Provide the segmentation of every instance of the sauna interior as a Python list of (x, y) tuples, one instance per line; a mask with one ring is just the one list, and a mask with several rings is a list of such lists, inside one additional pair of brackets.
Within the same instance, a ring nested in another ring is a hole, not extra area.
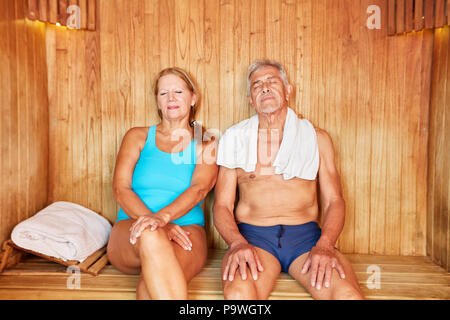
[[(118, 209), (112, 193), (112, 180), (116, 157), (124, 134), (132, 127), (156, 125), (158, 120), (152, 88), (155, 75), (165, 67), (178, 66), (186, 69), (196, 78), (201, 90), (201, 108), (197, 118), (206, 128), (216, 128), (222, 133), (230, 126), (255, 114), (248, 104), (246, 94), (246, 71), (252, 61), (259, 58), (276, 59), (284, 65), (294, 89), (289, 106), (332, 136), (346, 204), (345, 226), (336, 246), (352, 263), (364, 294), (369, 299), (450, 299), (450, 236), (449, 227), (450, 183), (450, 0), (207, 0), (0, 0), (0, 176), (0, 244), (9, 239), (14, 226), (55, 201), (75, 202), (96, 212), (114, 223)], [(109, 264), (96, 276), (81, 273), (81, 286), (76, 290), (67, 290), (66, 281), (69, 275), (64, 266), (27, 254), (19, 263), (0, 274), (0, 299), (134, 299), (138, 276), (124, 275)], [(213, 226), (211, 209), (214, 198), (212, 191), (205, 202), (209, 251), (208, 262), (204, 269), (189, 285), (189, 298), (194, 299), (221, 299), (220, 262), (227, 246)], [(270, 299), (311, 299), (310, 295), (288, 275), (281, 273)], [(370, 286), (370, 265), (381, 269), (379, 287)], [(67, 8), (76, 5), (81, 15), (76, 16)]]

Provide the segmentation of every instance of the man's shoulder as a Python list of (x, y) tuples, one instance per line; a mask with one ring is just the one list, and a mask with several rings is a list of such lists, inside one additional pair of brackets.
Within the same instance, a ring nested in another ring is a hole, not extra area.
[(330, 148), (333, 148), (333, 144), (332, 139), (329, 133), (325, 130), (321, 128), (314, 126), (315, 132), (316, 132), (318, 147), (321, 152)]
[(234, 132), (245, 129), (250, 123), (251, 120), (254, 119), (255, 116), (248, 118), (241, 121), (231, 126), (225, 130), (225, 134), (228, 132)]

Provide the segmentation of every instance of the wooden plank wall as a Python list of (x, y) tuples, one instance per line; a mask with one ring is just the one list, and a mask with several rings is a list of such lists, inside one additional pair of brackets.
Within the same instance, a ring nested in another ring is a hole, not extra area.
[[(123, 136), (130, 127), (151, 125), (158, 122), (152, 90), (153, 78), (160, 69), (174, 65), (188, 69), (196, 78), (202, 89), (202, 108), (198, 119), (209, 128), (217, 128), (222, 132), (231, 125), (253, 114), (246, 101), (245, 75), (247, 67), (254, 59), (267, 57), (279, 60), (286, 66), (290, 80), (296, 88), (290, 105), (318, 126), (327, 130), (333, 138), (347, 206), (346, 224), (338, 245), (343, 252), (412, 255), (426, 255), (427, 187), (427, 144), (433, 33), (429, 30), (399, 37), (387, 37), (386, 0), (323, 0), (319, 1), (305, 0), (147, 0), (125, 1), (98, 0), (97, 32), (91, 33), (47, 26), (47, 53), (50, 119), (49, 202), (60, 200), (75, 201), (103, 214), (113, 222), (118, 208), (113, 199), (111, 185), (116, 156)], [(382, 7), (382, 30), (367, 30), (368, 6), (374, 4)], [(213, 247), (224, 247), (216, 233), (211, 239)]]
[[(118, 209), (112, 197), (112, 177), (117, 153), (123, 136), (130, 127), (152, 125), (158, 121), (152, 94), (153, 77), (162, 68), (173, 65), (186, 68), (195, 76), (202, 89), (202, 107), (199, 118), (207, 128), (217, 128), (222, 132), (231, 125), (254, 114), (245, 101), (245, 76), (247, 67), (254, 59), (266, 57), (279, 60), (286, 66), (290, 80), (296, 88), (290, 105), (315, 124), (327, 130), (333, 138), (347, 206), (346, 224), (338, 245), (343, 252), (403, 255), (426, 255), (427, 240), (434, 229), (427, 228), (427, 149), (433, 32), (429, 30), (397, 37), (387, 37), (387, 15), (382, 9), (382, 30), (366, 29), (367, 6), (376, 4), (385, 9), (387, 1), (313, 0), (250, 0), (148, 0), (126, 1), (97, 0), (97, 28), (95, 32), (79, 31), (17, 19), (11, 22), (21, 11), (22, 1), (2, 2), (1, 22), (8, 21), (0, 39), (2, 60), (2, 85), (1, 99), (2, 109), (1, 131), (2, 150), (0, 166), (2, 170), (1, 227), (0, 240), (5, 239), (13, 224), (41, 208), (46, 201), (68, 200), (84, 205), (114, 221)], [(224, 247), (216, 233), (212, 232), (211, 246)], [(448, 159), (436, 162), (444, 169), (448, 163)], [(439, 248), (434, 237), (431, 247)], [(440, 245), (448, 234), (442, 233)], [(48, 89), (48, 112), (45, 93)], [(433, 85), (442, 83), (433, 78)]]
[(450, 96), (450, 27), (447, 27), (435, 30), (434, 35), (433, 65), (432, 88), (430, 118), (430, 134), (428, 158), (429, 164), (428, 191), (428, 209), (429, 213), (427, 221), (427, 255), (431, 256), (433, 261), (450, 271), (450, 234), (449, 230), (450, 222), (449, 214), (450, 202)]
[(24, 1), (0, 1), (0, 130), (0, 244), (8, 238), (14, 226), (19, 222), (31, 216), (47, 204), (48, 162), (48, 114), (45, 39), (45, 24), (40, 22), (34, 22), (24, 19)]

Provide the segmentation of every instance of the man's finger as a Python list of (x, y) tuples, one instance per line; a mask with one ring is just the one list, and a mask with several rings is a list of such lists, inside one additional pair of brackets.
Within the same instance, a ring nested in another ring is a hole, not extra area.
[(324, 286), (328, 289), (331, 283), (331, 280), (333, 269), (331, 266), (327, 266), (326, 268), (324, 282)]
[(254, 258), (257, 264), (257, 267), (260, 272), (264, 271), (264, 269), (262, 264), (256, 251), (255, 249), (253, 252), (253, 254)]
[(303, 274), (307, 273), (311, 265), (311, 259), (309, 256), (306, 261), (303, 265), (301, 272)]
[(233, 281), (234, 279), (235, 274), (238, 267), (238, 263), (233, 260), (230, 265), (230, 268), (228, 272), (228, 279), (229, 281)]
[(246, 268), (247, 264), (245, 261), (241, 261), (240, 263), (239, 261), (239, 268), (242, 280), (246, 280), (247, 279), (247, 275), (246, 271), (247, 267)]
[(312, 259), (311, 257), (311, 265), (310, 269), (311, 275), (310, 274), (311, 279), (311, 283), (312, 287), (315, 287), (317, 278), (317, 274), (319, 265), (319, 263), (318, 259), (313, 257)]
[(257, 264), (254, 260), (254, 258), (253, 258), (249, 260), (248, 263), (252, 277), (255, 281), (256, 280), (258, 279), (258, 275)]
[(323, 282), (325, 274), (325, 266), (321, 266), (323, 265), (319, 266), (317, 275), (316, 286), (316, 287), (319, 291), (322, 287)]
[(229, 258), (228, 260), (223, 273), (223, 280), (226, 281), (228, 277), (228, 274), (230, 267), (231, 260)]
[(336, 262), (336, 266), (335, 267), (339, 274), (341, 278), (341, 279), (345, 279), (345, 274), (344, 269), (340, 263), (338, 262)]

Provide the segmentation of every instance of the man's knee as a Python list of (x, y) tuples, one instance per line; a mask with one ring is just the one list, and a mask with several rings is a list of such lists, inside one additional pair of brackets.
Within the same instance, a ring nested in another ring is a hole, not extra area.
[(357, 289), (350, 285), (346, 285), (341, 287), (337, 288), (332, 292), (331, 297), (332, 300), (362, 300), (365, 298), (364, 297), (361, 292)]
[[(257, 298), (256, 288), (255, 287), (251, 280), (247, 280), (243, 281), (239, 281), (231, 282), (226, 285), (224, 289), (224, 298), (227, 300), (256, 300)], [(239, 277), (241, 275), (235, 275)]]

